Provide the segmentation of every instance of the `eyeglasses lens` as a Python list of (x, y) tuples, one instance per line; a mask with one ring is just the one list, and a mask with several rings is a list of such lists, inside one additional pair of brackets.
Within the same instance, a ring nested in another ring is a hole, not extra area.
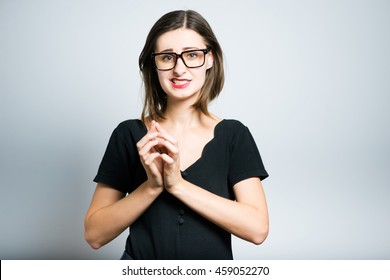
[(195, 68), (203, 66), (203, 65), (205, 61), (205, 54), (203, 51), (199, 50), (193, 50), (191, 51), (187, 51), (183, 52), (179, 55), (175, 53), (163, 53), (157, 54), (155, 55), (155, 59), (156, 67), (160, 70), (170, 70), (172, 69), (176, 66), (177, 60), (180, 56), (185, 65), (189, 68)]

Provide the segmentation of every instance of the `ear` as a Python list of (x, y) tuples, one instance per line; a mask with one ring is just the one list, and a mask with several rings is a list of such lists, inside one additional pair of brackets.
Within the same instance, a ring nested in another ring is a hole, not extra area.
[(212, 68), (214, 60), (214, 56), (212, 52), (211, 50), (210, 53), (209, 51), (206, 57), (206, 68), (207, 70), (211, 68)]

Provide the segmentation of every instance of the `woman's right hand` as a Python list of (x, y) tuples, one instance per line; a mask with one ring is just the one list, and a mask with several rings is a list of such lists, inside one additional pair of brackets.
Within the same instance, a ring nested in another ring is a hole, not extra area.
[(152, 121), (149, 130), (145, 136), (137, 143), (137, 147), (141, 162), (146, 172), (150, 185), (154, 187), (163, 189), (163, 163), (160, 152), (159, 152), (157, 147), (159, 143), (159, 133), (156, 129), (156, 125), (155, 121)]

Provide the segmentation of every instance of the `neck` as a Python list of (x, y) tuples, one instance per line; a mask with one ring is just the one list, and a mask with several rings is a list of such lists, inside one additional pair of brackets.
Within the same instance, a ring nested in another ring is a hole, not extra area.
[(166, 110), (164, 114), (165, 119), (163, 122), (170, 126), (175, 128), (175, 130), (179, 130), (184, 131), (192, 127), (200, 124), (204, 116), (202, 112), (196, 109), (192, 106), (193, 102), (192, 100), (187, 100), (190, 102), (174, 102), (168, 99), (168, 102)]
[[(190, 105), (185, 106), (183, 104), (180, 106), (167, 106), (167, 108), (164, 115), (166, 123), (177, 128), (177, 129), (184, 130), (200, 123), (203, 113), (196, 109)], [(180, 104), (175, 104), (178, 105)]]

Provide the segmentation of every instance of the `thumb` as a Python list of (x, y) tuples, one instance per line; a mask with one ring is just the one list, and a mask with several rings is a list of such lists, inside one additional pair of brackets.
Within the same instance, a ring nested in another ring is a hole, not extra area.
[(157, 132), (161, 132), (166, 133), (166, 132), (158, 122), (154, 121), (152, 122), (154, 122), (154, 126)]
[(158, 132), (156, 128), (156, 121), (152, 120), (150, 123), (149, 129), (148, 132)]

